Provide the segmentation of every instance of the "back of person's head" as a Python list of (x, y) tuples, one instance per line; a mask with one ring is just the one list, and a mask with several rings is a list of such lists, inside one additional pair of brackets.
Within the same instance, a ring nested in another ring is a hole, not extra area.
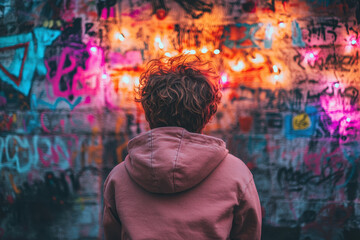
[(175, 57), (169, 58), (164, 57), (152, 60), (147, 65), (146, 70), (142, 74), (140, 78), (140, 84), (138, 88), (138, 96), (135, 101), (140, 102), (144, 109), (146, 118), (149, 123), (151, 129), (159, 127), (172, 126), (182, 127), (191, 132), (195, 132), (200, 133), (201, 131), (209, 121), (216, 111), (221, 98), (221, 93), (219, 87), (219, 78), (213, 65), (208, 61), (203, 61), (199, 56), (193, 55), (180, 55)]

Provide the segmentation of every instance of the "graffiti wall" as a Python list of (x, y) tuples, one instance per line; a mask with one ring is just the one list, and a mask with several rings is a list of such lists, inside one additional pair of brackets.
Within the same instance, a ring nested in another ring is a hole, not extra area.
[(263, 211), (263, 239), (334, 240), (360, 239), (360, 102), (359, 98), (360, 78), (359, 52), (360, 48), (360, 2), (355, 0), (120, 0), (0, 0), (0, 239), (102, 239), (101, 219), (102, 215), (102, 184), (110, 170), (127, 155), (126, 143), (136, 135), (149, 129), (141, 107), (133, 101), (135, 87), (146, 62), (155, 57), (176, 55), (180, 53), (197, 54), (214, 61), (221, 76), (223, 98), (217, 114), (203, 132), (225, 140), (230, 152), (242, 159), (252, 171), (259, 193)]

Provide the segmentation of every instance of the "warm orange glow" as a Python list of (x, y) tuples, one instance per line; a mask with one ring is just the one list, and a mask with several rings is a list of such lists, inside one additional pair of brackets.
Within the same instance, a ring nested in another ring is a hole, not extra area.
[(278, 72), (278, 67), (275, 65), (273, 65), (273, 72), (276, 73)]
[(140, 82), (139, 84), (139, 77), (135, 77), (134, 82), (135, 87), (139, 86)]
[(228, 78), (226, 74), (224, 74), (221, 76), (221, 80), (223, 84), (227, 83), (228, 82)]
[(122, 82), (126, 84), (129, 84), (130, 82), (130, 77), (128, 75), (124, 75), (121, 79)]
[(251, 59), (251, 62), (258, 64), (259, 63), (263, 63), (264, 61), (264, 59), (262, 55), (258, 53), (256, 53), (254, 57), (254, 58)]
[(125, 39), (124, 35), (118, 32), (115, 32), (114, 37), (116, 40), (124, 41)]
[(208, 52), (208, 49), (205, 47), (204, 46), (201, 50), (201, 52), (205, 54), (206, 53)]
[(238, 72), (244, 69), (245, 67), (245, 65), (243, 61), (238, 61), (236, 65), (233, 65), (231, 66), (232, 70), (236, 71), (237, 72)]
[(160, 37), (156, 37), (155, 40), (155, 41), (154, 45), (159, 47), (159, 49), (164, 49), (164, 45)]
[(125, 28), (122, 29), (122, 33), (125, 37), (129, 37), (130, 35), (129, 31)]

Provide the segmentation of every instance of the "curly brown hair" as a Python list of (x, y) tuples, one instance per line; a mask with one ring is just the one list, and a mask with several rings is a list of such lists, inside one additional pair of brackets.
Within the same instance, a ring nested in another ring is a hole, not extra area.
[(146, 120), (148, 121), (151, 129), (159, 127), (172, 126), (182, 127), (191, 132), (195, 132), (200, 133), (205, 126), (216, 112), (221, 98), (221, 94), (219, 86), (219, 77), (214, 67), (210, 61), (205, 61), (196, 55), (180, 55), (170, 58), (163, 57), (151, 60), (147, 65), (146, 71), (141, 74), (137, 91), (138, 96), (134, 100), (140, 102), (144, 108)]

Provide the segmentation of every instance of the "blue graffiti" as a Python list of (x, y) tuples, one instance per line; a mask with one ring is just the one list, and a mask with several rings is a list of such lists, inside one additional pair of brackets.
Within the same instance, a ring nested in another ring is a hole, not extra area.
[(292, 42), (293, 46), (300, 47), (305, 47), (305, 43), (302, 38), (302, 34), (301, 29), (298, 22), (295, 20), (293, 21), (292, 22)]
[(44, 62), (45, 47), (50, 45), (61, 33), (61, 31), (49, 29), (41, 27), (38, 27), (34, 29), (33, 33), (29, 33), (10, 36), (0, 38), (0, 52), (9, 52), (13, 54), (12, 60), (8, 67), (0, 63), (0, 79), (8, 83), (23, 94), (28, 95), (30, 90), (33, 77), (35, 71), (40, 75), (45, 75), (47, 72)]
[[(255, 35), (257, 31), (258, 31), (262, 24), (258, 23), (252, 24), (243, 23), (239, 23), (230, 26), (226, 26), (224, 29), (223, 37), (225, 37), (224, 45), (229, 48), (233, 48), (235, 44), (235, 47), (240, 49), (243, 48), (259, 48), (258, 43), (257, 45), (255, 41), (260, 40), (255, 38)], [(230, 40), (231, 32), (231, 26), (235, 26), (237, 29), (237, 31), (242, 32), (243, 35), (244, 33), (244, 37), (241, 38), (236, 40)], [(251, 42), (250, 46), (249, 44), (243, 44), (248, 42), (249, 41)], [(242, 29), (245, 28), (245, 30)]]
[(273, 40), (272, 37), (274, 29), (273, 28), (271, 24), (267, 24), (265, 31), (264, 47), (267, 49), (271, 49)]
[(32, 94), (31, 96), (31, 100), (34, 104), (34, 107), (38, 108), (36, 107), (39, 105), (43, 105), (47, 107), (52, 110), (56, 110), (58, 105), (62, 102), (65, 102), (69, 107), (72, 111), (78, 104), (80, 104), (82, 97), (78, 97), (72, 104), (68, 99), (61, 97), (57, 98), (56, 101), (52, 104), (53, 103), (49, 103), (41, 99), (37, 99), (35, 94)]
[(317, 121), (318, 112), (316, 108), (312, 106), (306, 106), (305, 108), (305, 112), (309, 117), (311, 122), (309, 127), (305, 129), (294, 129), (293, 126), (293, 116), (290, 114), (285, 116), (284, 120), (285, 134), (286, 138), (290, 139), (290, 140), (295, 138), (302, 137), (309, 137), (313, 136), (316, 127)]

